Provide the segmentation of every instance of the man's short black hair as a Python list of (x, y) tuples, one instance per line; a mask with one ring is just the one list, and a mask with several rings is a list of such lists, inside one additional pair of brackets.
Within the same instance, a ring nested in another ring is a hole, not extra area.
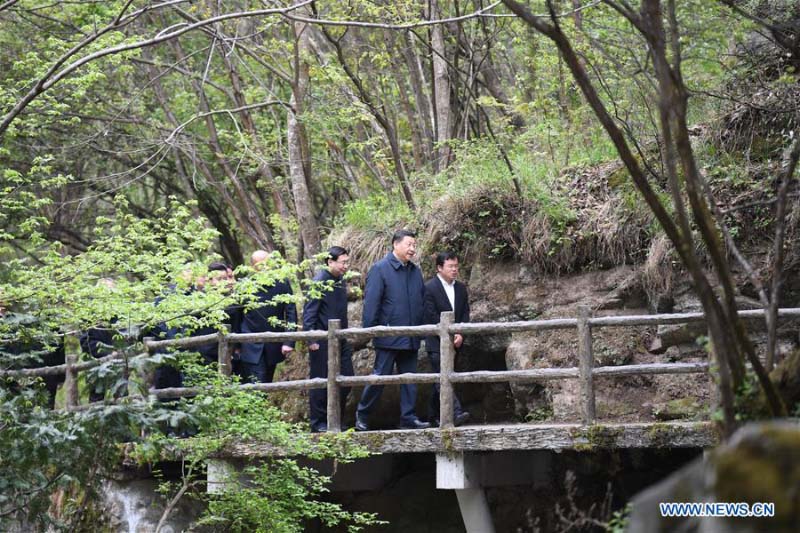
[(440, 252), (436, 255), (436, 267), (443, 267), (446, 260), (458, 260), (458, 256), (454, 252), (450, 251), (446, 251)]
[(416, 233), (410, 230), (405, 229), (401, 229), (394, 232), (392, 239), (392, 245), (403, 240), (406, 237), (410, 237), (416, 239), (417, 235)]
[(327, 254), (328, 254), (326, 260), (336, 261), (342, 255), (349, 255), (348, 250), (340, 246), (333, 246), (328, 249)]
[(230, 267), (226, 264), (222, 262), (216, 261), (211, 263), (207, 267), (209, 272), (214, 271), (226, 271), (230, 269)]

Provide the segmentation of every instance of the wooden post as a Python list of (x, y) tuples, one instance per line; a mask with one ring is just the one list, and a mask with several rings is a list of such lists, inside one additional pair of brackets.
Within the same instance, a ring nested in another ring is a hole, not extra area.
[(220, 332), (219, 334), (218, 351), (218, 367), (219, 373), (225, 376), (231, 376), (232, 372), (232, 354), (231, 345), (228, 339), (228, 337)]
[(78, 373), (74, 368), (77, 359), (74, 354), (68, 354), (65, 359), (67, 369), (66, 369), (64, 386), (65, 392), (65, 406), (67, 410), (76, 406), (79, 404), (78, 379)]
[(721, 377), (725, 372), (725, 378), (729, 380), (727, 368), (723, 369), (717, 355), (716, 350), (711, 341), (711, 335), (709, 330), (708, 334), (710, 350), (709, 351), (709, 370), (707, 375), (711, 382), (712, 389), (710, 395), (710, 402), (709, 411), (712, 419), (715, 412), (722, 409), (722, 379), (715, 379), (714, 373), (715, 367), (718, 375)]
[[(141, 381), (141, 392), (140, 396), (144, 400), (148, 398), (150, 389), (154, 386), (155, 374), (155, 370), (149, 364), (139, 368), (143, 370), (139, 377)], [(151, 349), (148, 347), (148, 343), (157, 340), (153, 337), (145, 337), (143, 340), (147, 354), (152, 355)]]
[(592, 371), (594, 364), (592, 344), (591, 327), (589, 323), (590, 313), (589, 307), (585, 306), (579, 306), (578, 311), (579, 312), (577, 326), (579, 353), (579, 370), (581, 383), (583, 415), (584, 423), (589, 424), (594, 423), (596, 414), (595, 407), (595, 397)]
[(340, 373), (341, 360), (340, 345), (340, 341), (336, 336), (336, 332), (341, 328), (341, 322), (338, 318), (328, 321), (328, 335), (327, 342), (328, 346), (327, 405), (327, 420), (328, 432), (337, 433), (341, 431), (341, 423), (340, 390), (336, 380)]
[(449, 326), (453, 324), (454, 318), (454, 312), (443, 312), (440, 316), (439, 330), (440, 348), (440, 375), (439, 379), (440, 389), (440, 425), (441, 429), (454, 428), (454, 391), (450, 376), (454, 369), (454, 365), (455, 349), (451, 340), (449, 330)]

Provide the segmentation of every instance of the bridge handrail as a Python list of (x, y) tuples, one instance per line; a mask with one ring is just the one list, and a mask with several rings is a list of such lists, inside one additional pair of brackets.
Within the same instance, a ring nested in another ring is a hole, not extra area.
[(68, 362), (64, 364), (51, 366), (31, 368), (0, 370), (0, 377), (42, 377), (66, 374), (70, 370), (77, 372), (91, 369), (113, 360), (123, 359), (124, 355), (120, 352), (115, 351), (108, 355), (98, 358), (71, 364)]
[[(595, 420), (595, 398), (593, 380), (595, 376), (628, 376), (632, 375), (701, 373), (708, 372), (709, 363), (659, 363), (594, 367), (591, 332), (592, 328), (699, 323), (706, 321), (704, 313), (690, 313), (592, 317), (588, 307), (581, 306), (578, 318), (566, 318), (508, 322), (453, 323), (453, 312), (442, 313), (439, 324), (401, 327), (378, 326), (374, 327), (340, 329), (340, 320), (330, 320), (328, 330), (311, 331), (213, 334), (166, 340), (144, 339), (144, 347), (149, 352), (169, 347), (188, 348), (218, 342), (218, 370), (225, 375), (231, 375), (232, 344), (244, 342), (328, 341), (328, 378), (315, 378), (272, 383), (251, 383), (238, 385), (245, 390), (262, 391), (328, 389), (328, 405), (339, 405), (340, 387), (374, 384), (440, 383), (440, 420), (442, 428), (453, 427), (453, 383), (523, 382), (563, 379), (580, 379), (582, 415), (585, 424)], [(506, 333), (576, 328), (578, 335), (579, 367), (538, 368), (518, 370), (454, 372), (455, 351), (451, 339), (452, 334)], [(437, 373), (411, 373), (383, 376), (374, 375), (356, 376), (340, 376), (339, 346), (342, 340), (368, 339), (388, 336), (438, 336), (440, 340), (440, 355), (441, 371)], [(125, 356), (123, 352), (114, 352), (104, 357), (79, 363), (73, 355), (67, 356), (67, 364), (47, 367), (0, 371), (0, 377), (44, 376), (66, 374), (67, 409), (84, 409), (91, 406), (78, 406), (77, 385), (78, 373)], [(196, 387), (150, 389), (150, 395), (162, 399), (196, 395), (204, 389)], [(340, 410), (328, 408), (328, 430), (336, 432), (341, 430)], [(765, 318), (764, 309), (739, 310), (739, 317), (749, 321)], [(778, 319), (800, 318), (800, 308), (778, 309)]]

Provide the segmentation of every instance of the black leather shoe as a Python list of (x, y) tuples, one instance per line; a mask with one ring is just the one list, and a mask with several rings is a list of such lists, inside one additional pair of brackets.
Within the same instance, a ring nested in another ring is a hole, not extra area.
[(454, 425), (456, 426), (460, 426), (466, 423), (470, 418), (470, 413), (465, 411), (463, 411), (455, 416), (454, 419)]
[(362, 432), (363, 431), (369, 431), (369, 427), (367, 422), (366, 419), (361, 417), (357, 415), (356, 418), (354, 427), (356, 431)]
[(322, 423), (315, 426), (312, 426), (311, 431), (313, 433), (323, 433), (328, 431), (328, 428), (326, 423)]
[(426, 429), (431, 427), (431, 425), (418, 419), (414, 419), (410, 421), (403, 421), (400, 425), (400, 429)]

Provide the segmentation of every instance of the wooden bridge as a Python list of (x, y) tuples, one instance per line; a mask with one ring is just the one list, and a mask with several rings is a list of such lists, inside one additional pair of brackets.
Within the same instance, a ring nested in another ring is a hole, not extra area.
[[(327, 423), (329, 432), (337, 433), (342, 430), (339, 406), (341, 388), (377, 384), (386, 385), (439, 383), (441, 427), (421, 430), (395, 430), (354, 433), (352, 439), (375, 454), (436, 453), (437, 489), (455, 489), (467, 531), (494, 531), (481, 483), (491, 466), (491, 452), (649, 448), (708, 448), (719, 440), (710, 421), (672, 422), (597, 423), (594, 378), (665, 374), (708, 373), (709, 363), (667, 363), (595, 366), (592, 331), (599, 328), (670, 325), (705, 322), (703, 313), (592, 317), (588, 308), (582, 307), (577, 318), (491, 323), (453, 323), (453, 313), (442, 313), (439, 324), (408, 327), (341, 328), (338, 320), (330, 321), (328, 331), (238, 334), (216, 334), (167, 340), (145, 339), (144, 344), (149, 352), (164, 349), (186, 349), (218, 341), (218, 371), (224, 375), (231, 376), (233, 347), (241, 342), (328, 341), (328, 377), (269, 383), (239, 384), (240, 389), (265, 392), (327, 389)], [(453, 385), (457, 383), (521, 383), (579, 379), (581, 391), (581, 423), (514, 424), (454, 426)], [(550, 330), (575, 330), (580, 364), (576, 367), (462, 372), (454, 372), (455, 350), (451, 341), (453, 334), (470, 335), (545, 331)], [(363, 341), (378, 337), (401, 336), (440, 336), (441, 372), (391, 375), (343, 376), (340, 372), (339, 346), (342, 340)], [(78, 373), (122, 356), (116, 353), (102, 358), (78, 363), (74, 355), (68, 355), (66, 365), (35, 369), (0, 371), (1, 376), (36, 376), (65, 374), (65, 403), (68, 410), (88, 409), (92, 404), (80, 405), (78, 399)], [(209, 490), (213, 490), (231, 470), (233, 464), (269, 456), (281, 455), (285, 452), (269, 444), (240, 442), (229, 445), (208, 466)], [(167, 399), (196, 395), (200, 389), (189, 388), (149, 389), (149, 396)], [(744, 310), (739, 312), (740, 317), (750, 323), (764, 320), (764, 310)], [(783, 320), (800, 318), (800, 308), (779, 309), (778, 317)]]
[[(708, 373), (709, 363), (661, 363), (595, 367), (592, 338), (592, 329), (621, 327), (700, 323), (706, 319), (702, 313), (591, 317), (588, 308), (581, 308), (579, 317), (515, 322), (453, 323), (453, 313), (442, 313), (439, 324), (407, 327), (383, 327), (340, 329), (338, 320), (330, 321), (328, 331), (210, 335), (174, 340), (146, 340), (145, 345), (150, 351), (171, 347), (188, 348), (219, 341), (218, 364), (220, 373), (231, 375), (232, 344), (244, 342), (328, 341), (328, 377), (261, 384), (242, 384), (241, 388), (266, 392), (327, 388), (327, 420), (329, 432), (340, 432), (342, 427), (338, 406), (341, 388), (377, 384), (386, 385), (438, 383), (440, 392), (440, 427), (423, 430), (402, 430), (372, 431), (353, 435), (354, 439), (375, 453), (458, 452), (534, 449), (584, 449), (595, 446), (610, 448), (642, 448), (707, 447), (713, 445), (717, 439), (710, 422), (650, 422), (597, 424), (594, 381), (596, 377), (618, 377), (639, 375)], [(576, 379), (581, 383), (581, 424), (530, 424), (454, 426), (453, 385), (457, 383), (518, 383)], [(455, 352), (451, 340), (453, 334), (471, 335), (556, 330), (576, 330), (579, 358), (578, 367), (490, 371), (454, 372)], [(441, 342), (441, 372), (391, 375), (344, 376), (340, 374), (339, 343), (345, 339), (352, 341), (399, 335), (420, 337), (438, 335)], [(247, 457), (270, 455), (281, 452), (267, 445), (237, 444), (228, 448), (230, 456)], [(190, 388), (150, 390), (158, 398), (174, 398), (195, 394), (198, 390)], [(744, 310), (739, 316), (748, 322), (764, 320), (764, 310)], [(779, 319), (800, 318), (800, 308), (779, 309)]]
[[(632, 448), (643, 447), (704, 447), (714, 444), (716, 438), (709, 422), (646, 422), (597, 424), (594, 381), (596, 377), (619, 377), (639, 375), (708, 373), (709, 363), (660, 363), (613, 366), (595, 366), (591, 331), (600, 328), (704, 323), (704, 313), (592, 317), (587, 307), (581, 307), (579, 317), (513, 322), (453, 323), (453, 313), (442, 313), (439, 324), (404, 327), (341, 328), (338, 320), (330, 321), (328, 331), (281, 332), (215, 334), (166, 340), (144, 339), (144, 345), (148, 352), (170, 348), (185, 349), (218, 342), (218, 371), (231, 376), (233, 347), (241, 342), (328, 341), (328, 377), (268, 383), (239, 384), (240, 389), (265, 392), (327, 389), (327, 422), (329, 432), (340, 432), (342, 427), (339, 408), (340, 388), (374, 384), (389, 385), (438, 383), (440, 392), (440, 427), (423, 430), (401, 430), (373, 431), (353, 435), (356, 440), (376, 453), (479, 451), (525, 449), (581, 449), (599, 443), (606, 447)], [(574, 379), (581, 381), (581, 424), (544, 424), (474, 425), (454, 428), (453, 385), (457, 383), (524, 383)], [(549, 330), (575, 330), (579, 359), (578, 367), (543, 368), (515, 370), (454, 372), (455, 350), (451, 341), (453, 334), (471, 335), (544, 331)], [(363, 341), (374, 337), (401, 336), (440, 336), (441, 372), (388, 375), (345, 376), (340, 374), (339, 346), (342, 340)], [(69, 410), (88, 409), (92, 404), (80, 404), (78, 400), (78, 374), (119, 357), (117, 352), (102, 358), (77, 363), (75, 355), (68, 355), (66, 364), (43, 368), (0, 371), (1, 376), (37, 376), (65, 374), (65, 408)], [(148, 389), (151, 396), (161, 399), (171, 399), (195, 395), (199, 388)], [(275, 454), (276, 450), (266, 445), (233, 445), (229, 452), (235, 456)], [(741, 318), (750, 323), (764, 320), (764, 310), (744, 310), (739, 312)], [(800, 319), (800, 308), (779, 309), (778, 319)]]

